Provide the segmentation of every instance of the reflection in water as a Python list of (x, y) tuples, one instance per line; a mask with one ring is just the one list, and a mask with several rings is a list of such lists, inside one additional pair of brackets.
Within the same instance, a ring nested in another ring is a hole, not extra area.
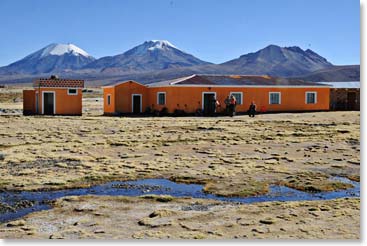
[(147, 194), (164, 195), (170, 195), (176, 197), (189, 197), (207, 199), (212, 199), (230, 202), (244, 203), (248, 203), (272, 201), (291, 201), (314, 200), (321, 200), (348, 197), (360, 197), (360, 186), (359, 182), (355, 182), (345, 178), (339, 177), (334, 177), (331, 179), (352, 184), (354, 187), (350, 189), (330, 192), (308, 193), (282, 186), (271, 185), (268, 194), (251, 197), (232, 197), (228, 198), (204, 193), (202, 185), (190, 184), (180, 184), (164, 179), (148, 179), (132, 181), (118, 182), (112, 182), (87, 188), (73, 189), (54, 191), (30, 192), (25, 191), (21, 192), (0, 192), (0, 203), (4, 205), (9, 205), (9, 208), (16, 207), (16, 211), (9, 209), (5, 209), (0, 206), (0, 222), (3, 222), (21, 217), (31, 212), (43, 210), (51, 208), (48, 201), (67, 196), (94, 195), (127, 196), (138, 196)]

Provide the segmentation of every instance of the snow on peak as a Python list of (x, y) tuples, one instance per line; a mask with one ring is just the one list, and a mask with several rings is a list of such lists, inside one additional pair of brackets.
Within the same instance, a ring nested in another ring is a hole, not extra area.
[(149, 47), (148, 50), (162, 49), (166, 46), (176, 48), (176, 49), (178, 48), (173, 45), (173, 44), (166, 40), (152, 40), (149, 42), (153, 42), (153, 46)]
[(64, 55), (65, 53), (69, 53), (73, 55), (78, 56), (80, 55), (86, 57), (90, 57), (90, 55), (85, 51), (78, 47), (73, 44), (51, 44), (44, 49), (41, 55), (41, 57), (44, 57), (50, 55)]

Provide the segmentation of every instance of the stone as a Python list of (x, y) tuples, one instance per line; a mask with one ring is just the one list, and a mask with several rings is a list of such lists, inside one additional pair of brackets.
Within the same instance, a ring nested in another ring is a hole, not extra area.
[(261, 219), (259, 222), (263, 224), (269, 224), (267, 225), (271, 224), (274, 224), (275, 222), (276, 221), (272, 218), (264, 218), (266, 219)]

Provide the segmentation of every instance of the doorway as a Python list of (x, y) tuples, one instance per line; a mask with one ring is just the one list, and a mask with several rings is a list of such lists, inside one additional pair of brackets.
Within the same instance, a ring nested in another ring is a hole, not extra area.
[(213, 115), (215, 112), (216, 108), (215, 104), (216, 94), (215, 92), (203, 92), (203, 106), (202, 104), (203, 110), (203, 114), (206, 115)]
[(142, 95), (140, 94), (132, 94), (132, 112), (133, 114), (137, 114), (142, 112)]
[(348, 110), (359, 110), (359, 108), (357, 102), (357, 97), (356, 92), (348, 92), (347, 96), (347, 100), (348, 104), (347, 106)]
[(43, 114), (48, 115), (53, 115), (55, 114), (54, 109), (55, 111), (55, 97), (54, 92), (43, 92), (43, 110)]

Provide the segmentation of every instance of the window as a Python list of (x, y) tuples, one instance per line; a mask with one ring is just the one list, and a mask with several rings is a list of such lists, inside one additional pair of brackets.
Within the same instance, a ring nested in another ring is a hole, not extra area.
[(110, 105), (111, 103), (111, 95), (107, 95), (107, 104)]
[(77, 95), (78, 93), (77, 89), (68, 89), (68, 95)]
[(269, 95), (269, 104), (281, 104), (281, 93), (279, 92), (270, 92)]
[(235, 98), (238, 105), (244, 104), (243, 103), (243, 93), (241, 92), (232, 92), (230, 93), (231, 97), (233, 95)]
[(306, 92), (306, 104), (316, 104), (317, 102), (317, 92)]
[(157, 104), (160, 105), (165, 105), (166, 103), (166, 93), (164, 92), (158, 92), (157, 95)]

